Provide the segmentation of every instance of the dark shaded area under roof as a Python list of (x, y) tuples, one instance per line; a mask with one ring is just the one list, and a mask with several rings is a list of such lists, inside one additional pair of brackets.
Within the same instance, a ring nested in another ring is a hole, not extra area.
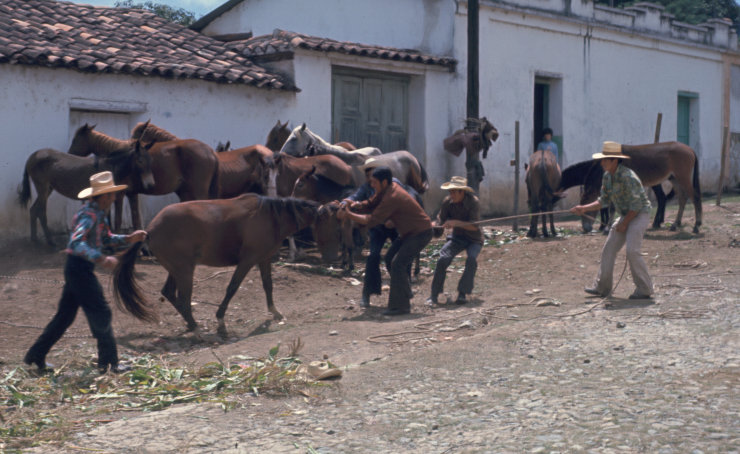
[(242, 84), (271, 89), (296, 90), (291, 81), (257, 65), (222, 42), (175, 23), (170, 22), (145, 10), (122, 8), (95, 7), (51, 0), (1, 0), (0, 5), (0, 64), (12, 64), (67, 68), (84, 72), (126, 74), (181, 79), (199, 79), (221, 83)]
[(365, 57), (442, 66), (454, 72), (457, 61), (450, 57), (442, 57), (423, 54), (415, 50), (361, 44), (311, 36), (283, 30), (276, 30), (270, 35), (263, 35), (244, 40), (230, 42), (226, 44), (246, 57), (259, 61), (267, 61), (282, 58), (293, 53), (297, 48), (326, 52), (334, 52)]

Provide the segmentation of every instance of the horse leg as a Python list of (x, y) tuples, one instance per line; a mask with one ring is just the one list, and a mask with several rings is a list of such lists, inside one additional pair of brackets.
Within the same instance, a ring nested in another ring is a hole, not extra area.
[(547, 216), (543, 210), (540, 215), (542, 222), (543, 237), (549, 237), (549, 235), (547, 229)]
[(173, 305), (187, 323), (187, 330), (195, 333), (199, 338), (199, 332), (197, 324), (192, 314), (192, 307), (191, 303), (193, 282), (194, 264), (187, 267), (183, 267), (179, 269), (171, 271), (167, 281), (163, 290), (163, 295), (165, 290), (169, 290), (168, 284), (171, 278), (177, 290), (175, 301)]
[(236, 293), (248, 272), (252, 268), (253, 264), (245, 262), (241, 262), (236, 268), (227, 287), (225, 296), (220, 304), (216, 314), (218, 325), (218, 334), (223, 338), (229, 337), (228, 336), (224, 320), (226, 311), (230, 301)]
[(679, 184), (678, 186), (677, 193), (679, 201), (678, 211), (677, 214), (676, 219), (674, 223), (669, 230), (676, 231), (681, 225), (682, 217), (685, 206), (687, 199), (687, 195), (685, 190)]
[(415, 261), (414, 272), (414, 276), (418, 276), (420, 273), (420, 261), (421, 255), (420, 253), (416, 255)]
[(138, 194), (135, 193), (131, 194), (126, 195), (129, 202), (131, 213), (132, 226), (134, 231), (142, 228), (142, 223), (140, 211), (138, 203)]
[(538, 212), (532, 210), (530, 216), (530, 227), (527, 236), (531, 238), (537, 238), (537, 234)]
[(114, 203), (114, 216), (115, 218), (113, 224), (113, 230), (116, 234), (121, 232), (122, 225), (123, 207), (124, 197), (123, 193), (119, 192), (116, 196)]
[[(554, 226), (554, 216), (553, 214), (549, 214), (550, 226), (551, 233), (553, 237), (557, 237), (557, 233)], [(552, 209), (549, 210), (552, 211)]]
[(662, 184), (658, 184), (651, 187), (655, 195), (658, 205), (655, 217), (653, 222), (652, 229), (659, 229), (661, 225), (664, 221), (664, 216), (667, 198), (662, 188)]
[(275, 320), (285, 320), (285, 317), (275, 308), (272, 295), (273, 285), (271, 273), (271, 263), (268, 259), (259, 263), (260, 273), (263, 287), (266, 297), (268, 310), (272, 313)]
[(32, 230), (32, 239), (37, 242), (35, 228), (36, 230), (35, 219), (38, 218), (45, 236), (48, 246), (54, 246), (54, 244), (51, 233), (48, 227), (47, 220), (47, 201), (51, 191), (44, 193), (39, 193), (37, 198), (31, 208)]

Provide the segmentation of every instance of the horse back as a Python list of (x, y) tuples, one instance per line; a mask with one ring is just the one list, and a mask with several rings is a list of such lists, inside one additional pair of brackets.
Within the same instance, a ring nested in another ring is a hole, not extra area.
[(625, 160), (624, 164), (633, 170), (641, 180), (644, 186), (653, 186), (660, 183), (671, 176), (679, 174), (690, 174), (697, 160), (694, 150), (690, 147), (680, 142), (673, 141), (654, 144), (636, 145), (622, 145), (624, 155), (630, 156), (630, 160)]
[(77, 156), (49, 148), (45, 148), (36, 151), (29, 156), (26, 165), (26, 171), (36, 187), (48, 187), (69, 198), (76, 199), (79, 192), (89, 186), (89, 177), (96, 172), (109, 169), (104, 166), (97, 166), (95, 158)]
[(147, 227), (150, 248), (154, 254), (165, 266), (176, 266), (180, 263), (201, 264), (211, 266), (229, 266), (238, 264), (246, 249), (257, 251), (264, 249), (265, 238), (270, 236), (268, 232), (270, 220), (260, 209), (259, 197), (254, 194), (246, 194), (230, 199), (188, 201), (169, 205), (159, 212)]
[(151, 167), (155, 182), (155, 188), (148, 193), (159, 195), (179, 191), (183, 186), (187, 186), (188, 191), (195, 199), (206, 199), (209, 195), (209, 187), (212, 180), (215, 176), (218, 168), (218, 159), (214, 150), (206, 144), (196, 139), (180, 139), (176, 140), (156, 143), (149, 150), (152, 160)]

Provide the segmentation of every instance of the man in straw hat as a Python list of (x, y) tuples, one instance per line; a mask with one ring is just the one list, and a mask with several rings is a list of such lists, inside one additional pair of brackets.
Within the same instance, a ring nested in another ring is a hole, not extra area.
[(104, 297), (103, 290), (93, 271), (96, 264), (109, 271), (114, 269), (117, 264), (117, 258), (103, 254), (102, 247), (109, 247), (124, 249), (126, 245), (142, 241), (146, 238), (146, 231), (139, 230), (127, 235), (117, 235), (110, 232), (107, 214), (116, 197), (116, 193), (126, 189), (127, 185), (115, 185), (111, 171), (106, 171), (90, 176), (90, 186), (79, 193), (78, 198), (87, 200), (74, 217), (74, 226), (66, 249), (67, 257), (64, 271), (65, 283), (56, 314), (24, 357), (24, 362), (29, 365), (35, 364), (41, 372), (52, 366), (46, 363), (46, 355), (73, 322), (79, 307), (82, 307), (93, 335), (97, 339), (98, 353), (98, 367), (102, 374), (109, 370), (113, 372), (121, 372), (112, 326), (112, 312)]
[(631, 158), (622, 153), (621, 144), (608, 141), (603, 143), (602, 152), (593, 155), (593, 159), (597, 159), (604, 170), (600, 197), (591, 204), (574, 206), (570, 211), (578, 215), (613, 204), (620, 215), (611, 228), (606, 242), (602, 250), (600, 267), (594, 285), (585, 288), (585, 292), (598, 296), (608, 296), (612, 291), (613, 271), (617, 253), (626, 242), (626, 255), (636, 288), (630, 299), (651, 299), (653, 288), (646, 264), (641, 255), (641, 243), (649, 222), (649, 212), (651, 206), (639, 177), (630, 169), (622, 164), (623, 160)]
[(447, 269), (456, 255), (465, 250), (467, 255), (464, 272), (458, 284), (458, 296), (456, 300), (456, 304), (463, 304), (467, 302), (466, 296), (472, 292), (474, 285), (474, 279), (477, 268), (477, 258), (483, 246), (483, 239), (481, 230), (475, 222), (480, 220), (480, 207), (478, 198), (474, 194), (474, 190), (467, 185), (467, 179), (459, 176), (453, 176), (451, 181), (445, 183), (440, 187), (450, 193), (443, 201), (435, 224), (446, 229), (452, 229), (452, 234), (447, 237), (447, 241), (440, 251), (440, 256), (437, 262), (431, 287), (431, 294), (426, 303), (431, 306), (438, 304), (438, 296), (443, 290)]
[[(381, 295), (382, 282), (380, 269), (381, 253), (386, 240), (394, 241), (399, 235), (395, 228), (380, 224), (368, 229), (369, 245), (369, 251), (366, 262), (362, 293), (361, 306), (366, 308), (370, 306), (370, 298), (372, 294)], [(354, 203), (368, 200), (376, 193), (370, 183), (373, 170), (381, 164), (374, 158), (370, 158), (362, 165), (358, 167), (364, 171), (366, 180), (355, 192), (342, 201), (342, 206), (348, 205), (351, 209)], [(421, 198), (417, 192), (394, 177), (392, 181), (399, 185), (407, 192), (423, 207)], [(390, 272), (390, 262), (386, 261), (387, 268)]]
[[(386, 262), (390, 262), (390, 274), (391, 278), (388, 308), (383, 314), (392, 316), (410, 313), (410, 302), (412, 294), (408, 269), (413, 259), (430, 241), (433, 233), (431, 220), (420, 205), (397, 183), (393, 182), (391, 170), (387, 167), (382, 166), (374, 169), (371, 176), (370, 183), (375, 193), (369, 200), (353, 203), (351, 207), (347, 205), (337, 212), (337, 219), (349, 219), (360, 224), (372, 227), (391, 221), (399, 236), (393, 242), (386, 255)], [(352, 212), (350, 208), (357, 211), (370, 214), (360, 214)]]

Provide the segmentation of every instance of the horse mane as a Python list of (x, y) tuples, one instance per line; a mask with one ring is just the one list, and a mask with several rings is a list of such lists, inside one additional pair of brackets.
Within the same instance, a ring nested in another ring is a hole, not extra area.
[(149, 142), (151, 141), (160, 142), (178, 140), (178, 137), (166, 130), (162, 128), (152, 124), (148, 121), (139, 123), (132, 129), (131, 138), (134, 139), (142, 139)]
[(285, 211), (295, 224), (300, 227), (300, 220), (308, 213), (311, 217), (313, 222), (318, 215), (319, 204), (317, 202), (289, 197), (282, 198), (280, 197), (258, 196), (259, 204), (259, 208), (266, 210), (272, 218), (274, 227), (273, 231), (277, 235), (280, 230), (281, 223), (280, 218)]
[(106, 156), (122, 152), (124, 153), (129, 152), (134, 141), (130, 139), (124, 140), (119, 139), (109, 136), (104, 133), (97, 131), (93, 129), (89, 129), (88, 133), (89, 135), (90, 147), (94, 149), (94, 154), (102, 156)]

